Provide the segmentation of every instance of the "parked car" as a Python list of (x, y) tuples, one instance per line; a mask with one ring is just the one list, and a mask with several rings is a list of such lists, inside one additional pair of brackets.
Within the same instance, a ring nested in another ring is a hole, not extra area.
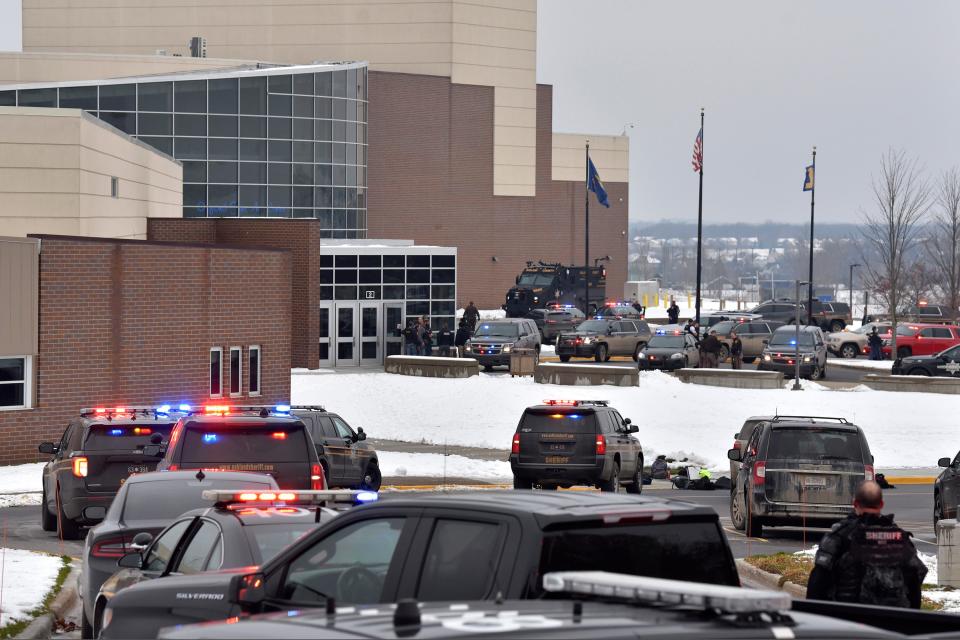
[(476, 359), (486, 371), (492, 370), (494, 366), (509, 366), (511, 354), (514, 349), (529, 349), (539, 354), (541, 347), (541, 339), (539, 329), (534, 321), (526, 318), (484, 321), (479, 323), (474, 334), (464, 347), (465, 357)]
[(714, 312), (702, 313), (700, 317), (700, 326), (703, 328), (712, 328), (721, 323), (726, 322), (736, 322), (740, 323), (762, 319), (759, 315), (747, 312), (718, 311)]
[(52, 456), (42, 470), (41, 526), (44, 531), (56, 531), (62, 539), (71, 540), (81, 538), (81, 526), (89, 526), (101, 521), (123, 482), (132, 474), (154, 471), (161, 457), (157, 454), (150, 455), (144, 451), (146, 446), (167, 437), (178, 417), (165, 407), (165, 411), (152, 407), (84, 408), (68, 425), (58, 443), (42, 442), (38, 448), (40, 453)]
[[(960, 328), (955, 325), (910, 323), (897, 325), (897, 358), (905, 358), (915, 355), (931, 355), (936, 354), (950, 347), (960, 344)], [(882, 351), (886, 357), (891, 357), (892, 351), (892, 336), (887, 335), (884, 340)]]
[(906, 321), (935, 323), (951, 321), (951, 315), (949, 311), (949, 307), (938, 305), (922, 304), (918, 304), (907, 309), (901, 318)]
[(890, 372), (894, 375), (913, 375), (947, 377), (960, 378), (960, 345), (945, 350), (932, 356), (914, 356), (895, 359)]
[(938, 460), (938, 466), (944, 468), (936, 480), (934, 486), (933, 521), (935, 525), (940, 519), (949, 519), (958, 517), (958, 504), (960, 504), (960, 453), (957, 453), (953, 458), (943, 457)]
[(828, 527), (849, 513), (856, 488), (861, 481), (874, 479), (873, 458), (862, 429), (842, 418), (776, 416), (755, 426), (745, 447), (729, 449), (728, 458), (740, 464), (735, 487), (731, 494), (730, 510), (732, 523), (737, 530), (746, 530), (748, 536), (760, 537), (764, 526)]
[(555, 342), (558, 335), (563, 332), (573, 331), (577, 325), (584, 321), (585, 317), (583, 312), (572, 305), (552, 305), (545, 309), (535, 309), (529, 312), (526, 317), (534, 321), (540, 331), (541, 337), (543, 343), (551, 344)]
[(850, 359), (855, 358), (860, 354), (869, 355), (870, 350), (868, 342), (869, 336), (875, 327), (881, 336), (890, 333), (891, 324), (882, 322), (871, 322), (854, 329), (846, 329), (842, 331), (825, 334), (825, 341), (828, 351), (837, 356)]
[(640, 493), (642, 488), (643, 452), (640, 443), (632, 434), (638, 432), (638, 427), (622, 417), (618, 411), (603, 401), (551, 401), (525, 409), (512, 441), (510, 460), (515, 489), (529, 489), (535, 486), (546, 489), (579, 485), (595, 486), (604, 491), (617, 492), (623, 482), (628, 493)]
[[(733, 443), (733, 449), (738, 449), (742, 451), (745, 447), (757, 425), (763, 422), (772, 420), (775, 416), (751, 416), (745, 420), (743, 425), (735, 435), (735, 439)], [(737, 460), (730, 459), (731, 492), (734, 491), (741, 463)]]
[(731, 333), (735, 330), (742, 343), (744, 362), (750, 363), (761, 356), (766, 343), (770, 340), (774, 331), (784, 325), (780, 322), (760, 319), (756, 320), (730, 320), (718, 323), (713, 328), (722, 344), (720, 355), (721, 362), (730, 358), (730, 347), (732, 343)]
[[(765, 320), (772, 320), (788, 324), (794, 324), (797, 318), (797, 306), (794, 301), (786, 298), (766, 301), (751, 309), (750, 313), (754, 314)], [(806, 312), (803, 303), (800, 304), (800, 320), (804, 323), (806, 316)]]
[(398, 602), (411, 597), (421, 602), (509, 599), (537, 599), (543, 597), (542, 576), (551, 571), (607, 571), (719, 585), (739, 586), (739, 579), (731, 551), (714, 509), (683, 501), (613, 493), (517, 491), (513, 490), (399, 495), (395, 498), (353, 508), (317, 528), (260, 566), (145, 581), (118, 592), (111, 606), (136, 606), (143, 617), (161, 619), (169, 626), (272, 611), (298, 611), (326, 605), (329, 597), (339, 606)]
[(666, 325), (658, 328), (647, 344), (641, 351), (638, 357), (638, 370), (673, 370), (688, 367), (695, 367), (699, 365), (699, 351), (695, 338), (678, 325)]
[(642, 319), (644, 316), (638, 309), (628, 302), (607, 302), (597, 310), (595, 317), (600, 318), (614, 318), (619, 319), (623, 318), (636, 319)]
[(649, 341), (652, 334), (649, 324), (643, 320), (620, 320), (609, 318), (600, 319), (596, 318), (581, 323), (573, 333), (565, 333), (558, 336), (556, 351), (557, 355), (562, 362), (567, 362), (573, 357), (586, 358), (592, 357), (598, 362), (609, 361), (610, 357), (631, 355), (637, 361), (640, 352)]
[(290, 412), (303, 422), (315, 447), (328, 487), (354, 488), (375, 491), (379, 490), (382, 480), (377, 453), (367, 441), (367, 435), (361, 427), (355, 431), (340, 415), (326, 411), (322, 406), (294, 406)]
[[(841, 331), (852, 321), (850, 308), (847, 303), (835, 302), (822, 302), (814, 299), (812, 309), (813, 324), (825, 331)], [(752, 309), (751, 313), (760, 315), (763, 319), (779, 321), (785, 324), (794, 324), (797, 317), (797, 303), (791, 298), (781, 298), (764, 302)], [(802, 300), (799, 305), (799, 319), (801, 324), (807, 324), (808, 316), (806, 300)]]
[(203, 506), (211, 506), (213, 502), (202, 497), (203, 491), (226, 488), (258, 491), (279, 489), (274, 479), (264, 474), (228, 471), (193, 471), (155, 472), (132, 475), (119, 490), (103, 521), (88, 532), (84, 543), (83, 568), (77, 586), (82, 605), (81, 630), (83, 638), (97, 638), (94, 622), (103, 614), (103, 604), (97, 597), (103, 583), (117, 571), (117, 562), (127, 554), (144, 549), (156, 535), (182, 513)]
[(813, 380), (819, 380), (826, 376), (827, 352), (823, 335), (819, 327), (811, 326), (799, 326), (799, 350), (797, 339), (797, 326), (793, 325), (776, 329), (763, 350), (757, 369), (782, 372), (786, 376), (791, 377), (796, 375), (796, 361), (800, 359), (799, 376)]

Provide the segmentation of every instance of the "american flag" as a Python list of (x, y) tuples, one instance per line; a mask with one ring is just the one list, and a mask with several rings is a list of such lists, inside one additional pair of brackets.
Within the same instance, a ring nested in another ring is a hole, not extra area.
[(692, 161), (693, 170), (696, 172), (702, 172), (703, 157), (702, 136), (702, 127), (696, 138), (694, 146)]

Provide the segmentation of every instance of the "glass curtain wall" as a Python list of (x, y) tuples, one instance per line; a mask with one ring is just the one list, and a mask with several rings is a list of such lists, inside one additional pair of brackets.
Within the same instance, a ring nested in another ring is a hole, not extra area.
[(0, 91), (0, 106), (22, 106), (80, 108), (184, 163), (183, 217), (241, 217), (318, 218), (326, 238), (366, 238), (367, 88), (366, 67), (318, 72), (306, 71), (280, 75), (249, 72), (232, 76), (179, 80), (93, 86), (38, 88)]

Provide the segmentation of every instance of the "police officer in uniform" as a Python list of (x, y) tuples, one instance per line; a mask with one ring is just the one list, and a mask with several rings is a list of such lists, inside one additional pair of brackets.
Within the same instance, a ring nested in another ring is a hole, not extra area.
[(815, 565), (808, 582), (807, 599), (815, 599), (919, 609), (921, 602), (921, 586), (927, 571), (910, 539), (911, 535), (893, 523), (893, 515), (882, 515), (883, 501), (881, 488), (876, 482), (868, 481), (860, 484), (856, 492), (853, 504), (855, 513), (834, 525), (821, 541), (815, 559)]

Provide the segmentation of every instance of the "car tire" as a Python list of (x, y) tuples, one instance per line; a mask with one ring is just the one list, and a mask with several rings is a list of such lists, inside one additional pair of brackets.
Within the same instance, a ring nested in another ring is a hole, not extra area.
[(906, 358), (912, 356), (912, 349), (909, 347), (898, 347), (897, 352), (897, 356), (900, 358)]
[(572, 356), (568, 355), (561, 355), (559, 356), (558, 356), (560, 361), (564, 363), (569, 362)]
[(625, 486), (626, 493), (638, 495), (642, 493), (643, 485), (643, 474), (642, 470), (643, 466), (643, 459), (639, 458), (636, 470), (631, 483)]
[(362, 481), (360, 485), (360, 489), (370, 491), (379, 491), (382, 483), (382, 475), (376, 462), (369, 462)]
[(57, 529), (58, 537), (63, 540), (76, 540), (80, 538), (80, 527), (77, 522), (68, 518), (63, 511), (59, 488), (58, 484), (56, 497), (57, 503)]
[(755, 357), (743, 357), (742, 359), (744, 363), (752, 364), (756, 359)]
[(943, 519), (943, 511), (942, 500), (939, 492), (934, 493), (933, 522), (935, 527), (940, 519)]
[(845, 323), (840, 320), (833, 320), (829, 326), (829, 332), (839, 332), (843, 331), (845, 327)]
[(747, 524), (745, 514), (745, 509), (744, 496), (742, 492), (734, 491), (731, 492), (730, 515), (732, 524), (737, 531), (745, 531)]
[(523, 489), (527, 490), (532, 489), (532, 482), (528, 480), (521, 479), (514, 476), (513, 485), (514, 489)]
[(907, 375), (916, 376), (931, 376), (931, 374), (928, 370), (921, 368), (913, 368), (907, 372)]
[(43, 531), (49, 532), (53, 532), (57, 530), (57, 518), (49, 510), (45, 490), (42, 491), (41, 514), (41, 527)]
[(847, 359), (852, 359), (856, 358), (859, 354), (859, 348), (855, 344), (851, 343), (846, 343), (841, 346), (839, 353), (840, 357)]
[(608, 354), (608, 348), (606, 344), (597, 345), (594, 356), (595, 362), (604, 362), (609, 359)]
[[(746, 516), (746, 535), (749, 537), (762, 537), (763, 533), (763, 525), (761, 519), (753, 515), (748, 509)], [(744, 498), (746, 508), (746, 498)]]
[(812, 381), (818, 381), (823, 379), (825, 375), (825, 368), (818, 365), (815, 365), (808, 378)]
[(599, 486), (600, 490), (604, 492), (611, 492), (615, 493), (619, 492), (620, 484), (619, 478), (620, 468), (619, 463), (614, 462), (610, 479), (607, 481), (600, 481)]
[(86, 639), (95, 638), (93, 626), (88, 619), (86, 614), (85, 607), (81, 604), (81, 638)]
[(99, 600), (95, 606), (94, 621), (92, 638), (100, 638), (103, 633), (102, 624), (104, 612), (106, 605), (105, 600)]
[(719, 362), (725, 362), (730, 356), (730, 351), (729, 347), (725, 344), (723, 344), (720, 351), (719, 356)]

